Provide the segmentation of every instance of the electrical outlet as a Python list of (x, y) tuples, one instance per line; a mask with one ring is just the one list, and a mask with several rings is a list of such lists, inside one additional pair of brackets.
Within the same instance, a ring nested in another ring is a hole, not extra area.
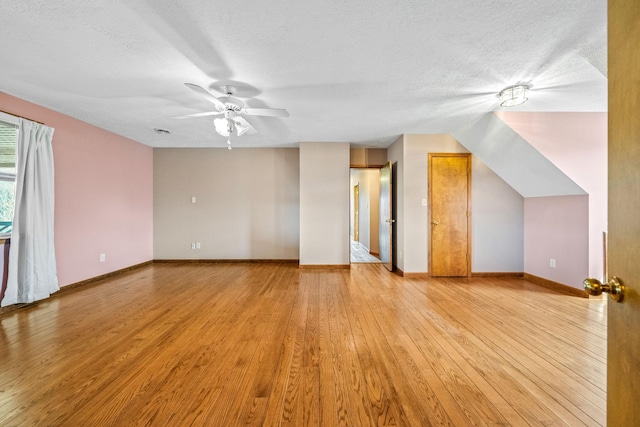
[(194, 250), (196, 249), (196, 243), (191, 243), (191, 249)]
[(106, 255), (105, 253), (101, 253), (99, 258), (100, 260), (100, 262), (105, 262), (106, 260)]
[(552, 268), (556, 268), (556, 259), (550, 258), (550, 267)]

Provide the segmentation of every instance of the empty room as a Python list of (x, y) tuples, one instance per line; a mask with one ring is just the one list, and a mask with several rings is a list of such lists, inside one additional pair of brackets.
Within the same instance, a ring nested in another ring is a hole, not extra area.
[(292, 0), (247, 3), (116, 0), (108, 3), (35, 1), (0, 4), (0, 236), (2, 283), (0, 290), (0, 426), (46, 426), (475, 426), (640, 426), (640, 378), (635, 369), (640, 356), (638, 277), (640, 186), (640, 125), (638, 121), (640, 8), (633, 0), (508, 2), (296, 2)]

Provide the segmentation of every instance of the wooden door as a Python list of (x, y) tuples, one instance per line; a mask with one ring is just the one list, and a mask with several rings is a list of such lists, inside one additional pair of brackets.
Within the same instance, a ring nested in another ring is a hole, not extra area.
[(430, 244), (430, 276), (465, 277), (470, 275), (470, 182), (471, 174), (469, 154), (457, 154), (446, 153), (442, 154), (429, 154)]
[(621, 303), (608, 299), (607, 414), (607, 426), (640, 426), (640, 406), (637, 399), (640, 394), (640, 260), (640, 167), (640, 72), (640, 3), (636, 0), (610, 0), (608, 13), (609, 55), (608, 77), (609, 111), (608, 115), (609, 173), (608, 233), (609, 249), (608, 260), (609, 274), (619, 277), (627, 288)]
[(359, 184), (354, 186), (353, 194), (354, 216), (353, 220), (354, 222), (353, 240), (357, 242), (359, 241)]
[(393, 271), (393, 247), (392, 243), (393, 239), (393, 224), (395, 221), (393, 218), (392, 200), (393, 195), (392, 180), (392, 164), (390, 162), (380, 170), (380, 186), (379, 209), (379, 235), (380, 257), (382, 263), (389, 271)]

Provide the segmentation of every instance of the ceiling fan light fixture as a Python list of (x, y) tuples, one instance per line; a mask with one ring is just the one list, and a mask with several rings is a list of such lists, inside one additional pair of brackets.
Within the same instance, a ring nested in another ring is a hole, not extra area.
[(216, 132), (221, 135), (227, 137), (231, 134), (235, 132), (237, 136), (241, 136), (246, 133), (249, 129), (249, 127), (239, 121), (237, 121), (227, 118), (218, 118), (214, 120), (214, 124)]
[(527, 101), (526, 93), (530, 86), (522, 84), (519, 84), (508, 87), (504, 89), (499, 93), (500, 101), (500, 106), (506, 107), (510, 107), (520, 105)]
[(246, 108), (243, 101), (233, 96), (236, 91), (234, 86), (226, 85), (222, 86), (222, 90), (226, 93), (227, 96), (217, 97), (210, 93), (207, 89), (192, 83), (184, 83), (188, 88), (202, 96), (215, 106), (216, 111), (210, 111), (174, 117), (178, 118), (216, 116), (223, 116), (214, 119), (214, 127), (216, 132), (222, 136), (227, 137), (228, 148), (231, 149), (231, 145), (230, 136), (235, 132), (235, 136), (241, 136), (247, 133), (257, 133), (251, 124), (242, 116), (289, 117), (289, 113), (284, 109), (260, 108)]
[[(215, 129), (217, 133), (223, 136), (229, 136), (230, 134), (230, 120), (226, 118), (216, 118), (215, 120), (214, 118), (214, 123)], [(233, 129), (231, 125), (231, 127), (231, 132)]]
[(248, 127), (243, 124), (239, 122), (235, 122), (235, 128), (238, 136), (241, 136), (246, 133), (249, 129)]

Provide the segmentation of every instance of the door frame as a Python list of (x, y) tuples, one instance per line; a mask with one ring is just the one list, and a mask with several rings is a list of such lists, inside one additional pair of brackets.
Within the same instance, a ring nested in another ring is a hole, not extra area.
[(432, 249), (432, 188), (431, 184), (432, 180), (432, 157), (467, 157), (467, 273), (466, 277), (470, 278), (472, 274), (472, 231), (471, 226), (472, 208), (471, 204), (472, 184), (472, 158), (471, 153), (428, 153), (428, 201), (427, 224), (428, 254), (428, 276), (432, 277)]
[[(379, 170), (386, 165), (370, 165), (368, 166), (350, 166), (349, 169), (350, 171), (355, 170)], [(353, 185), (349, 179), (350, 198), (354, 198), (354, 191), (357, 186), (359, 191), (359, 183)], [(350, 220), (354, 218), (354, 212), (351, 211), (351, 201), (349, 201), (349, 211)], [(380, 258), (380, 253), (375, 253), (370, 250), (369, 254), (375, 257)], [(351, 246), (349, 243), (349, 264), (352, 264), (351, 257)], [(352, 237), (351, 232), (351, 226), (349, 230), (348, 237), (350, 242)], [(354, 223), (354, 235), (356, 225)], [(356, 209), (355, 204), (354, 206), (354, 210)], [(358, 214), (358, 220), (360, 215)], [(351, 176), (351, 172), (349, 175)]]

